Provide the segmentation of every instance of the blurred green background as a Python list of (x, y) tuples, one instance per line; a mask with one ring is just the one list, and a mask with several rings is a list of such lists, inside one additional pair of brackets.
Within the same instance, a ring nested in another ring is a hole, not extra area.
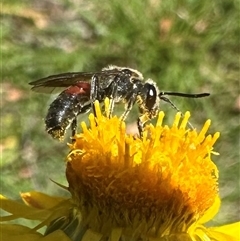
[[(215, 146), (215, 151), (220, 152), (220, 156), (212, 156), (220, 171), (220, 193), (222, 200), (221, 210), (213, 222), (217, 225), (239, 220), (240, 207), (239, 188), (239, 130), (240, 126), (239, 61), (239, 2), (230, 0), (214, 1), (203, 0), (167, 1), (149, 0), (124, 2), (120, 0), (104, 1), (61, 0), (57, 1), (36, 0), (14, 1), (3, 1), (1, 9), (1, 152), (1, 193), (11, 198), (18, 198), (19, 191), (23, 192), (35, 189), (50, 194), (61, 194), (62, 190), (49, 180), (51, 179), (66, 185), (64, 173), (64, 160), (69, 150), (66, 144), (69, 139), (62, 143), (52, 139), (45, 131), (44, 120), (48, 107), (54, 96), (35, 93), (31, 91), (28, 82), (53, 74), (75, 71), (97, 71), (110, 64), (134, 68), (142, 72), (145, 78), (151, 78), (158, 83), (160, 90), (191, 93), (210, 92), (212, 96), (201, 99), (187, 99), (176, 97), (170, 99), (184, 112), (189, 109), (192, 113), (191, 122), (196, 128), (200, 128), (208, 117), (213, 121), (209, 132), (221, 131), (221, 137)], [(167, 103), (162, 103), (160, 108), (166, 112), (165, 123), (171, 124), (175, 112)], [(135, 123), (137, 112), (135, 108), (128, 118), (129, 123)], [(86, 116), (81, 116), (80, 120), (86, 120)]]

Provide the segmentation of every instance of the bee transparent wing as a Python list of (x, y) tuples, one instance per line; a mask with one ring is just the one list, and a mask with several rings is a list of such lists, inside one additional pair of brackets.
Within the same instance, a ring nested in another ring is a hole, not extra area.
[(50, 76), (28, 83), (33, 86), (32, 89), (33, 91), (43, 93), (50, 93), (57, 92), (63, 89), (81, 82), (90, 82), (93, 75), (97, 75), (100, 77), (108, 76), (110, 75), (114, 75), (118, 73), (118, 71), (114, 70), (105, 70), (107, 71), (97, 72), (78, 72), (64, 73)]
[(65, 87), (53, 87), (47, 86), (41, 85), (43, 86), (33, 86), (31, 89), (35, 92), (49, 94), (56, 94), (61, 92), (67, 88)]

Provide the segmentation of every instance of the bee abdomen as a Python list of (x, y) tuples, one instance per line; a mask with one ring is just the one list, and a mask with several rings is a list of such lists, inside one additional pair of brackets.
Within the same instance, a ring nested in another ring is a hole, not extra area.
[(48, 111), (45, 121), (46, 126), (46, 130), (52, 137), (56, 139), (63, 140), (66, 130), (72, 123), (73, 121), (81, 111), (83, 105), (86, 101), (86, 97), (84, 98), (79, 98), (81, 97), (77, 94), (71, 94), (66, 92), (62, 92), (52, 103), (49, 108)]

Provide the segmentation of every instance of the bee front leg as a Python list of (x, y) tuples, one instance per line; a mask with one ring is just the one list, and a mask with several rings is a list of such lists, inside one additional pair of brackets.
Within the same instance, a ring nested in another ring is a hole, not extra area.
[(125, 110), (121, 117), (121, 121), (124, 121), (127, 117), (132, 108), (136, 101), (137, 95), (137, 93), (134, 93), (134, 92), (130, 94), (128, 98), (126, 98), (127, 104), (126, 102), (125, 109)]
[(141, 139), (143, 138), (143, 134), (145, 123), (150, 120), (150, 119), (147, 112), (146, 113), (142, 115), (138, 118), (137, 123), (139, 134)]

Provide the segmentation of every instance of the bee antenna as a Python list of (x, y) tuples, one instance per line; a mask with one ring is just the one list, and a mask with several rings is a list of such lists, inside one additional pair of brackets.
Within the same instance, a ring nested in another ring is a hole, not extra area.
[(182, 97), (191, 98), (199, 98), (206, 97), (210, 95), (210, 93), (205, 93), (191, 94), (176, 92), (163, 92), (163, 91), (159, 93), (159, 95), (160, 99), (163, 95), (169, 95)]
[[(174, 109), (178, 112), (180, 113), (182, 118), (184, 117), (184, 115), (180, 110), (171, 100), (164, 96), (159, 95), (159, 98), (164, 101), (170, 104), (172, 107)], [(190, 122), (187, 122), (188, 125), (191, 130), (195, 129), (194, 128)]]

